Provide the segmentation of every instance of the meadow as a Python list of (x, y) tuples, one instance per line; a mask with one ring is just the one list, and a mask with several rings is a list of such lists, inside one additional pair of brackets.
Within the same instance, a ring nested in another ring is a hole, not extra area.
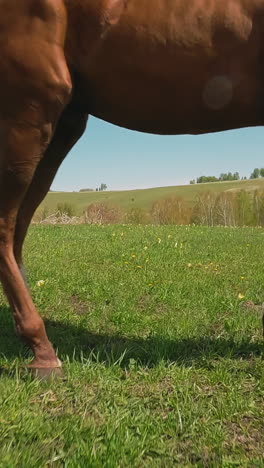
[(261, 320), (264, 297), (264, 230), (259, 228), (212, 228), (197, 226), (80, 226), (31, 226), (25, 248), (25, 263), (33, 298), (46, 324), (49, 336), (64, 363), (64, 380), (37, 381), (21, 367), (30, 357), (28, 349), (16, 338), (10, 312), (1, 294), (0, 363), (0, 467), (175, 467), (264, 467), (264, 391), (263, 344)]
[(217, 194), (230, 191), (235, 192), (242, 190), (253, 192), (256, 190), (264, 191), (264, 177), (257, 179), (210, 183), (165, 187), (161, 187), (138, 190), (94, 192), (49, 192), (48, 194), (38, 209), (39, 212), (44, 209), (53, 214), (57, 209), (57, 205), (61, 203), (69, 203), (74, 206), (77, 215), (81, 215), (88, 205), (94, 203), (109, 203), (117, 206), (126, 211), (132, 208), (140, 208), (148, 211), (154, 202), (158, 200), (170, 197), (181, 197), (192, 206), (197, 196), (203, 192), (208, 191)]

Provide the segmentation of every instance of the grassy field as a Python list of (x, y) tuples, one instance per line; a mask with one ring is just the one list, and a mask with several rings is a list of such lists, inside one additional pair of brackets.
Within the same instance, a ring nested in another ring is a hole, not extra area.
[(25, 256), (29, 282), (35, 302), (46, 323), (49, 335), (64, 362), (65, 381), (38, 382), (18, 368), (29, 356), (27, 350), (15, 336), (9, 311), (1, 295), (0, 361), (2, 371), (0, 381), (0, 467), (170, 467), (264, 467), (264, 388), (263, 345), (261, 325), (261, 308), (253, 305), (264, 302), (264, 230), (249, 228), (164, 227), (94, 226), (31, 226), (26, 246)]
[(46, 207), (52, 213), (55, 213), (57, 204), (66, 202), (72, 204), (76, 210), (76, 214), (80, 215), (89, 204), (96, 202), (107, 202), (120, 206), (124, 211), (134, 207), (138, 207), (149, 210), (154, 202), (162, 198), (166, 198), (172, 196), (180, 196), (192, 204), (199, 193), (205, 191), (209, 190), (215, 193), (219, 193), (225, 191), (235, 191), (244, 190), (253, 191), (257, 189), (264, 190), (264, 178), (260, 179), (256, 179), (243, 181), (237, 181), (201, 184), (154, 188), (141, 190), (107, 192), (86, 192), (82, 193), (72, 192), (50, 192), (41, 205), (39, 211)]

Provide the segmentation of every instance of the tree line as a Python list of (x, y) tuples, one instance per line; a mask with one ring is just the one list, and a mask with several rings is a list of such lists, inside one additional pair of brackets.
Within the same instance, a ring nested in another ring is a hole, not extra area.
[[(212, 182), (230, 181), (243, 180), (247, 180), (247, 177), (240, 177), (239, 173), (237, 172), (233, 173), (230, 172), (226, 173), (221, 173), (219, 177), (213, 176), (201, 176), (196, 179), (192, 179), (189, 184), (193, 184), (198, 183), (196, 184)], [(249, 177), (249, 179), (256, 179), (262, 177), (264, 177), (264, 168), (255, 168), (252, 172)]]

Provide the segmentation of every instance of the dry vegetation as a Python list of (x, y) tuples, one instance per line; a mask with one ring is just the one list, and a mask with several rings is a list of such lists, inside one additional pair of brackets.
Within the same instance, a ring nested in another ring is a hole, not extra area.
[(49, 213), (46, 208), (36, 214), (34, 222), (38, 223), (53, 224), (96, 224), (100, 225), (105, 224), (132, 224), (181, 225), (186, 225), (191, 224), (211, 226), (264, 226), (264, 191), (257, 190), (253, 193), (243, 190), (235, 192), (228, 192), (216, 193), (209, 191), (204, 191), (197, 195), (193, 206), (180, 196), (171, 196), (155, 201), (149, 210), (139, 207), (133, 207), (125, 210), (118, 206), (109, 202), (98, 202), (92, 203), (86, 208), (81, 216), (75, 216), (76, 211), (74, 206), (68, 202), (58, 204), (55, 213)]

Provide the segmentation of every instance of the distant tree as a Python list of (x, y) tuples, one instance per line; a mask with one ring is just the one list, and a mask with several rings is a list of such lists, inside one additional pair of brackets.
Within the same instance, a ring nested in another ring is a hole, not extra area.
[(250, 176), (250, 179), (256, 179), (260, 177), (260, 170), (261, 169), (255, 168)]
[(84, 189), (80, 189), (79, 192), (90, 192), (95, 190), (92, 188), (82, 188)]
[(101, 183), (100, 190), (101, 191), (105, 191), (107, 189), (107, 185), (103, 183)]
[(260, 176), (263, 177), (264, 177), (264, 168), (261, 168), (260, 171)]
[(196, 179), (197, 184), (202, 183), (214, 182), (218, 182), (220, 180), (217, 177), (213, 176), (202, 176), (198, 178), (197, 177), (197, 181)]
[(190, 179), (190, 184), (192, 185), (196, 183), (195, 180), (196, 179), (192, 179), (191, 181)]
[(221, 173), (219, 179), (219, 180), (224, 181), (240, 180), (240, 177), (238, 172), (235, 172), (233, 175), (230, 171), (229, 173)]

